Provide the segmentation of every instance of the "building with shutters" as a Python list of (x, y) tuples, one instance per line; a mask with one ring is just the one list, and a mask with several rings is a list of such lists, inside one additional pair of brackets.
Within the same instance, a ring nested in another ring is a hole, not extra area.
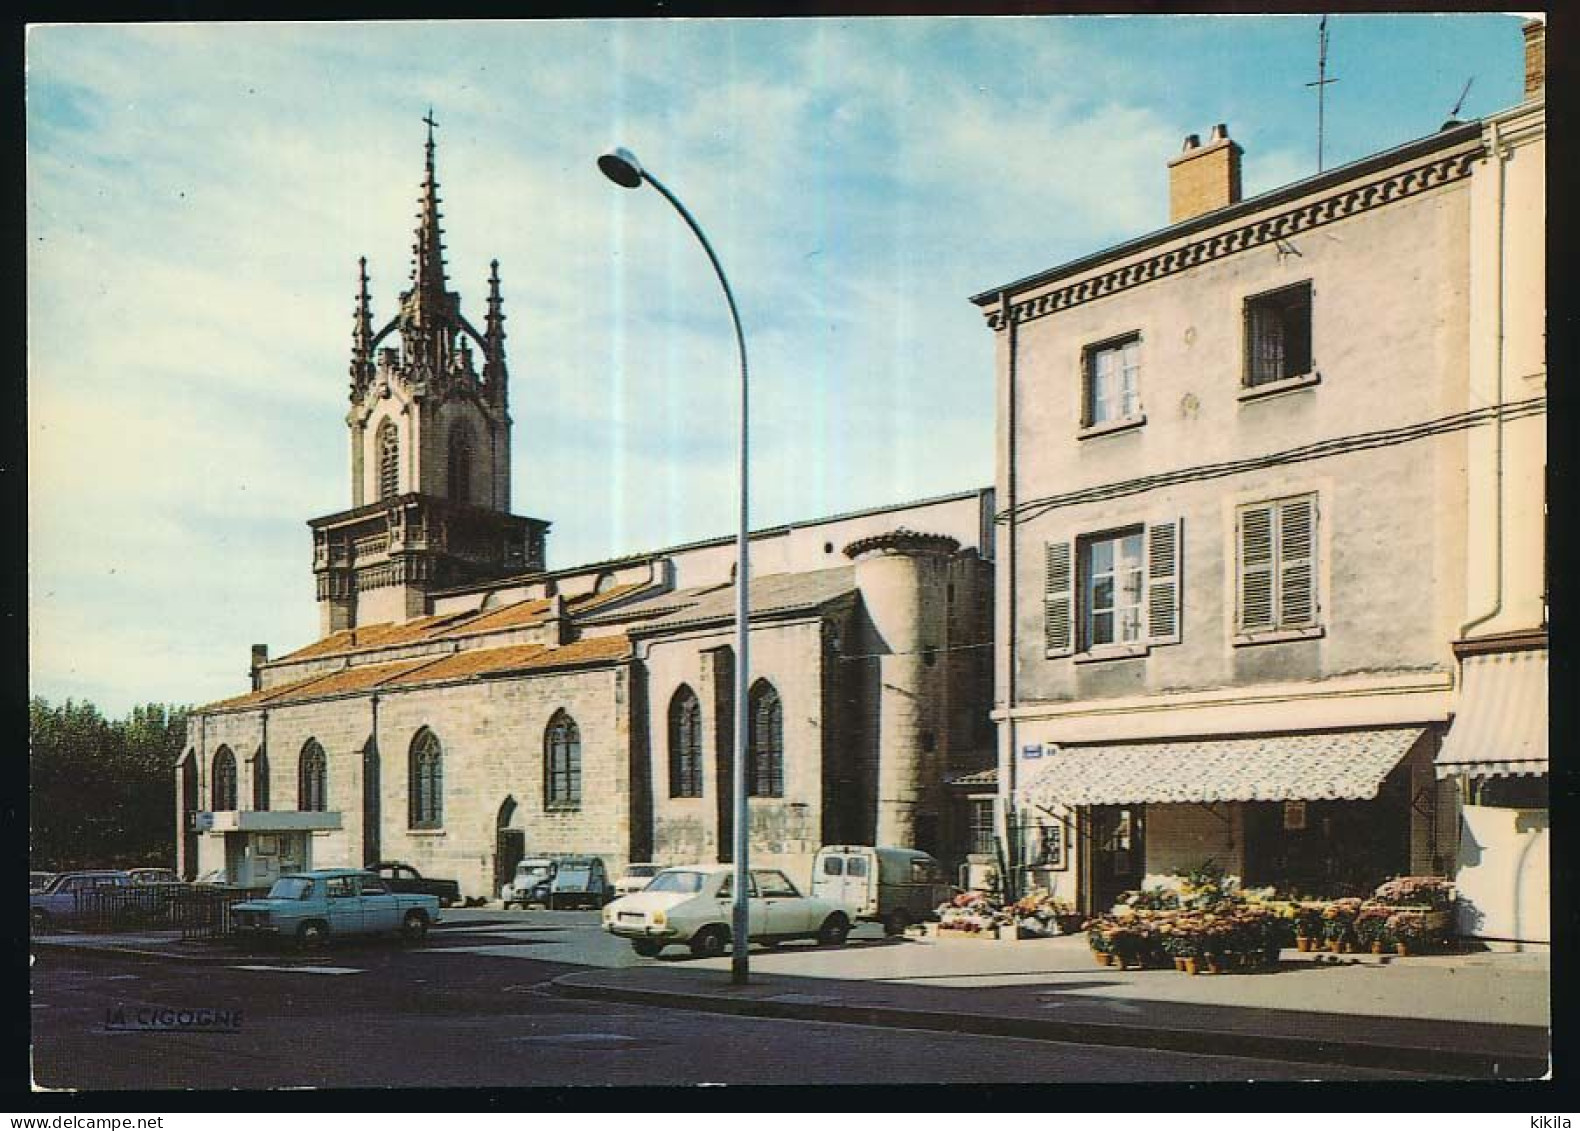
[[(193, 711), (174, 787), (180, 866), (185, 877), (223, 871), (232, 882), (262, 885), (283, 871), (399, 859), (430, 875), (458, 879), (465, 896), (493, 898), (524, 853), (598, 854), (614, 876), (630, 861), (707, 862), (730, 859), (734, 699), (734, 538), (721, 538), (570, 568), (546, 568), (547, 521), (512, 515), (509, 386), (499, 265), (491, 265), (480, 331), (448, 284), (439, 219), (435, 146), (430, 122), (410, 285), (388, 322), (375, 321), (364, 260), (354, 312), (349, 391), (350, 508), (310, 521), (321, 638), (275, 659), (254, 647), (249, 691)], [(752, 859), (807, 881), (812, 854), (826, 842), (907, 845), (963, 859), (971, 835), (968, 809), (946, 781), (991, 764), (992, 489), (759, 530), (752, 535), (747, 785)]]
[[(1521, 105), (1243, 200), (1240, 146), (1221, 124), (1168, 161), (1169, 225), (1144, 236), (975, 296), (997, 341), (1000, 526), (996, 639), (1001, 829), (1030, 877), (1092, 909), (1210, 859), (1248, 882), (1325, 893), (1365, 890), (1390, 875), (1465, 871), (1464, 781), (1512, 773), (1525, 785), (1472, 787), (1507, 799), (1505, 853), (1519, 853), (1533, 889), (1545, 885), (1545, 853), (1514, 837), (1515, 824), (1545, 829), (1545, 810), (1533, 817), (1546, 768), (1545, 695), (1543, 240), (1544, 116), (1539, 75)], [(1504, 937), (1540, 937), (1528, 913), (1525, 924), (1481, 928)], [(1527, 28), (1528, 58), (1541, 59), (1542, 24)]]

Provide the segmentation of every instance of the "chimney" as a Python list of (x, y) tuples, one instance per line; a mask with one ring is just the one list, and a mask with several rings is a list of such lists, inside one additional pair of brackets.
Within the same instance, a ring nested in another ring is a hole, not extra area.
[(1533, 19), (1526, 22), (1522, 27), (1525, 51), (1525, 74), (1524, 97), (1527, 100), (1544, 95), (1545, 81), (1545, 20)]
[(1181, 154), (1169, 162), (1170, 188), (1170, 223), (1176, 223), (1238, 202), (1241, 198), (1241, 158), (1244, 150), (1228, 137), (1226, 124), (1214, 125), (1209, 141), (1204, 146), (1196, 133), (1186, 136)]
[(267, 644), (253, 644), (251, 648), (251, 658), (250, 673), (252, 690), (256, 691), (261, 690), (261, 669), (268, 661), (268, 655), (269, 649)]

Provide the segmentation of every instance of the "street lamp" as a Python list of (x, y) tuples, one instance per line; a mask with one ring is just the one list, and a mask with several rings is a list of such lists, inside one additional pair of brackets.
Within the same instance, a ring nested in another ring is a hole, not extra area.
[(622, 188), (637, 189), (645, 182), (652, 185), (675, 209), (702, 245), (723, 289), (735, 332), (740, 364), (738, 473), (739, 485), (739, 518), (737, 531), (736, 596), (736, 622), (732, 820), (734, 869), (732, 919), (732, 982), (743, 985), (748, 981), (749, 889), (748, 864), (749, 841), (746, 770), (748, 663), (749, 558), (748, 491), (748, 366), (744, 337), (735, 300), (724, 271), (703, 230), (679, 199), (626, 149), (618, 148), (597, 158), (597, 165), (607, 178)]

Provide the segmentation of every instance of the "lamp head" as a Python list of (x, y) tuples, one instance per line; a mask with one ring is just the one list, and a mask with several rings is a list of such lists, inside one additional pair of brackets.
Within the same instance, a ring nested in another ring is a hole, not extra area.
[(631, 189), (640, 187), (644, 175), (642, 167), (636, 156), (626, 148), (617, 148), (597, 158), (598, 166), (605, 176), (619, 186)]

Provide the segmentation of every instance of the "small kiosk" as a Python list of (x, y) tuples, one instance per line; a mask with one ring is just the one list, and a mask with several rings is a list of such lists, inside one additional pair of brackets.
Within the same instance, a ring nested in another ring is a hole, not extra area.
[(196, 830), (203, 841), (200, 850), (204, 871), (218, 866), (215, 841), (222, 840), (224, 869), (229, 884), (247, 888), (267, 888), (281, 875), (313, 868), (312, 851), (313, 833), (339, 830), (342, 826), (340, 812), (306, 811), (231, 811), (201, 811), (194, 814)]

